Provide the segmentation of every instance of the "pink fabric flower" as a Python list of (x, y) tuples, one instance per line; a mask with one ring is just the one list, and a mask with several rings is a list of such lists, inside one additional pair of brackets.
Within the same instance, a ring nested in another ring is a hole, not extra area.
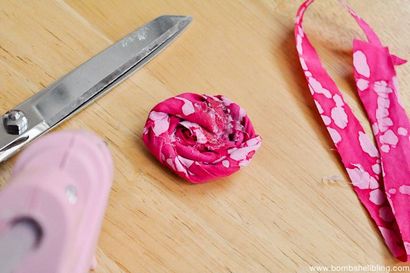
[(162, 163), (178, 175), (193, 183), (202, 183), (220, 177), (227, 176), (239, 170), (241, 166), (247, 166), (261, 144), (261, 137), (256, 134), (251, 122), (246, 113), (240, 106), (220, 95), (214, 96), (185, 93), (160, 102), (152, 109), (146, 122), (142, 138), (149, 151)]

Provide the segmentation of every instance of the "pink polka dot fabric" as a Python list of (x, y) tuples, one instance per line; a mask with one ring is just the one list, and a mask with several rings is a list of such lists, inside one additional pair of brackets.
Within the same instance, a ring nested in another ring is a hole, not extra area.
[(143, 140), (150, 152), (164, 165), (181, 177), (193, 183), (201, 183), (229, 175), (237, 171), (243, 166), (247, 166), (261, 144), (261, 137), (256, 134), (251, 122), (243, 108), (220, 95), (214, 96), (185, 93), (165, 100), (156, 105), (151, 111), (144, 127)]
[(301, 65), (307, 80), (310, 91), (320, 115), (340, 155), (358, 197), (373, 219), (392, 254), (402, 261), (410, 261), (410, 141), (409, 137), (410, 123), (405, 111), (399, 100), (395, 67), (406, 62), (402, 59), (391, 54), (388, 48), (383, 46), (375, 32), (349, 7), (343, 1), (342, 3), (354, 18), (365, 33), (368, 41), (354, 40), (353, 45), (353, 55), (354, 75), (358, 93), (372, 127), (377, 146), (373, 144), (349, 106), (345, 102), (341, 93), (322, 65), (316, 52), (306, 35), (302, 26), (304, 13), (313, 0), (308, 0), (301, 5), (297, 13), (295, 29), (296, 45)]

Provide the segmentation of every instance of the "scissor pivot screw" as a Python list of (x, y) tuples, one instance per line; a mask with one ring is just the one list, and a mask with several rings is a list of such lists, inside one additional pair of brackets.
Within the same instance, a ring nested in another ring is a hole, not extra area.
[(22, 111), (18, 110), (12, 110), (4, 114), (3, 119), (3, 123), (7, 133), (15, 135), (19, 135), (26, 131), (27, 130), (28, 122), (26, 117)]

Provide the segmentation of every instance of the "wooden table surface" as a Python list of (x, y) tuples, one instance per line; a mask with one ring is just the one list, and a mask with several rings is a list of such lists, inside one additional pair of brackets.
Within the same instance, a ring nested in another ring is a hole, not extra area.
[[(4, 112), (49, 84), (139, 26), (162, 14), (193, 15), (194, 22), (172, 45), (128, 80), (56, 130), (79, 128), (95, 131), (109, 143), (115, 162), (115, 178), (98, 245), (97, 258), (99, 265), (95, 272), (321, 272), (308, 270), (310, 265), (393, 265), (398, 263), (390, 254), (352, 189), (314, 106), (297, 59), (293, 34), (294, 15), (301, 1), (273, 0), (201, 1), (169, 0), (135, 1), (131, 0), (103, 1), (98, 0), (30, 1), (13, 1), (1, 0), (0, 5), (0, 110)], [(203, 185), (190, 185), (161, 167), (145, 149), (140, 138), (149, 109), (163, 99), (187, 91), (212, 94), (222, 94), (244, 106), (264, 142), (250, 166), (227, 178)], [(356, 113), (366, 122), (353, 90), (351, 51), (352, 39), (362, 35), (352, 18), (334, 1), (321, 0), (314, 4), (307, 14), (306, 29), (324, 62)], [(406, 0), (375, 1), (369, 0), (350, 0), (352, 5), (360, 15), (368, 21), (394, 53), (405, 58), (410, 58), (410, 6)], [(410, 65), (404, 65), (398, 69), (402, 101), (410, 110)], [(6, 185), (15, 157), (0, 166), (1, 185)], [(338, 183), (327, 183), (326, 177), (338, 177)]]

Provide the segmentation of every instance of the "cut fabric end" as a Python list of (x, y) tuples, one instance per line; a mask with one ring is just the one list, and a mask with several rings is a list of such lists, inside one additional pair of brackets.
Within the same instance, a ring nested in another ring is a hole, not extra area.
[(143, 131), (142, 139), (149, 151), (165, 166), (181, 177), (193, 183), (203, 183), (218, 178), (227, 176), (237, 171), (242, 167), (248, 165), (261, 144), (261, 137), (257, 135), (249, 118), (243, 108), (221, 95), (212, 96), (189, 93), (185, 93), (165, 100), (156, 105), (150, 112)]

